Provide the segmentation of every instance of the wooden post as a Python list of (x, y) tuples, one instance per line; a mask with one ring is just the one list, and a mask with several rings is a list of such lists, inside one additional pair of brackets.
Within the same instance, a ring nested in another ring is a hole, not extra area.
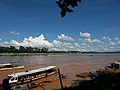
[(61, 76), (60, 69), (58, 68), (59, 80), (60, 78), (61, 89), (63, 89), (62, 79)]

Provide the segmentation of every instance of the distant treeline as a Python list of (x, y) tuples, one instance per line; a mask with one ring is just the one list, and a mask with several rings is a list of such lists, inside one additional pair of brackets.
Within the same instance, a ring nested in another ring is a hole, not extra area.
[(7, 47), (1, 46), (0, 47), (0, 53), (80, 53), (80, 51), (49, 51), (49, 49), (45, 47), (41, 48), (33, 47), (27, 47), (19, 46), (17, 50), (14, 46)]
[(8, 47), (0, 46), (0, 53), (80, 53), (85, 54), (83, 53), (90, 54), (99, 53), (97, 54), (101, 53), (99, 54), (104, 53), (120, 53), (120, 51), (112, 52), (89, 52), (75, 51), (49, 51), (49, 49), (45, 47), (41, 48), (33, 47), (26, 47), (20, 46), (17, 48), (16, 48), (13, 46)]
[(41, 48), (33, 47), (35, 48), (31, 47), (27, 47), (19, 46), (17, 50), (14, 46), (7, 47), (1, 46), (0, 47), (0, 53), (47, 53), (48, 52), (48, 48), (45, 47)]

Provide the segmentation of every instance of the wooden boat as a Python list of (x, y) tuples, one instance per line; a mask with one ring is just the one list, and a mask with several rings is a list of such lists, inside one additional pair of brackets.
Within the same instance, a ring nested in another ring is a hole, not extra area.
[(99, 69), (95, 72), (99, 73), (104, 74), (102, 73), (107, 73), (120, 72), (120, 61), (116, 61), (112, 63), (109, 63), (111, 64), (106, 66), (102, 69)]
[(0, 71), (10, 70), (14, 69), (15, 70), (20, 69), (24, 69), (24, 66), (22, 65), (13, 65), (10, 63), (6, 63), (4, 64), (0, 64)]
[(86, 77), (90, 77), (92, 74), (89, 72), (83, 72), (85, 73), (76, 74), (77, 77), (85, 78)]
[(9, 83), (12, 84), (18, 84), (16, 85), (21, 84), (28, 82), (32, 82), (30, 81), (36, 80), (41, 78), (46, 77), (53, 74), (57, 73), (58, 68), (56, 67), (58, 66), (50, 66), (42, 68), (31, 70), (29, 70), (21, 72), (10, 74), (8, 75)]

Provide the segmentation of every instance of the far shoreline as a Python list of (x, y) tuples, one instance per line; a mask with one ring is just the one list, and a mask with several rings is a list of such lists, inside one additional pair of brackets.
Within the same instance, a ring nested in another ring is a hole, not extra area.
[(93, 52), (95, 53), (91, 52), (87, 52), (75, 53), (71, 53), (67, 52), (63, 53), (64, 52), (60, 53), (62, 52), (54, 53), (49, 52), (47, 53), (0, 53), (0, 56), (42, 56), (55, 55), (79, 55), (77, 54), (82, 55), (88, 55), (92, 56), (97, 55), (101, 55), (114, 54), (118, 54), (119, 56), (120, 52)]

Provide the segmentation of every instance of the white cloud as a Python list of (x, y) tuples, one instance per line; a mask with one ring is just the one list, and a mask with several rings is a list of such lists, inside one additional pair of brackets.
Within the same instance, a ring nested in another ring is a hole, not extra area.
[(72, 44), (70, 43), (64, 43), (63, 46), (68, 49), (70, 49), (70, 50), (74, 48)]
[(83, 37), (82, 41), (85, 42), (91, 43), (92, 39), (91, 41), (91, 37), (90, 33), (84, 33), (80, 32), (80, 36)]
[(111, 38), (107, 36), (103, 36), (102, 39), (102, 40), (106, 40), (111, 41)]
[(120, 39), (117, 37), (115, 37), (114, 40), (118, 41)]
[(84, 37), (83, 42), (87, 42), (91, 43), (93, 41), (89, 38), (85, 38)]
[(84, 52), (89, 51), (91, 51), (92, 47), (91, 49), (90, 46), (88, 44), (84, 43), (82, 43), (81, 50), (82, 51), (86, 51)]
[(1, 37), (0, 40), (1, 41), (2, 41)]
[(61, 51), (63, 50), (59, 50), (59, 48), (51, 48), (51, 50), (56, 51)]
[(116, 45), (120, 46), (120, 39), (116, 44)]
[(77, 43), (74, 44), (74, 45), (79, 48), (80, 48), (80, 45)]
[(111, 38), (107, 36), (103, 36), (102, 39), (102, 40), (106, 40), (105, 41), (104, 43), (109, 46), (110, 49), (110, 45), (113, 49), (113, 46), (117, 48), (118, 45), (119, 47), (120, 43), (119, 45), (120, 39), (118, 37), (112, 38)]
[(87, 44), (83, 43), (82, 42), (82, 47), (85, 48), (87, 47)]
[(13, 46), (20, 46), (20, 43), (14, 40), (11, 40), (10, 45)]
[(94, 44), (100, 44), (102, 42), (100, 40), (96, 39), (94, 39), (94, 41), (93, 39), (91, 43)]
[(21, 46), (29, 47), (27, 46), (36, 47), (52, 47), (53, 45), (53, 44), (46, 40), (45, 39), (44, 35), (42, 34), (39, 36), (34, 38), (31, 36), (28, 38), (24, 38), (23, 42), (20, 43)]
[(59, 41), (60, 40), (69, 41), (73, 41), (75, 40), (71, 37), (67, 36), (63, 34), (59, 35), (58, 36)]
[(17, 40), (12, 40), (9, 42), (5, 42), (1, 43), (1, 46), (13, 46), (17, 47), (20, 46), (29, 47), (29, 46), (33, 47), (37, 47), (41, 48), (44, 47), (48, 47), (49, 48), (53, 46), (53, 44), (46, 40), (45, 39), (44, 35), (42, 33), (41, 35), (37, 37), (33, 37), (31, 36), (28, 38), (23, 38), (25, 39), (21, 42), (15, 41)]
[(58, 41), (59, 40), (54, 40), (53, 43), (54, 47), (61, 47), (62, 46), (62, 42)]
[(11, 31), (10, 34), (13, 35), (19, 35), (20, 33), (19, 32)]
[(0, 46), (2, 46), (9, 47), (10, 45), (10, 43), (5, 41), (6, 42), (0, 42)]
[(55, 40), (54, 39), (53, 44), (54, 45), (51, 49), (51, 50), (62, 51), (81, 51), (80, 46), (78, 43), (73, 43), (75, 44), (69, 43), (65, 43), (67, 42), (62, 43), (61, 41)]
[(116, 45), (115, 42), (110, 41), (109, 45), (113, 46)]
[(104, 36), (103, 35), (102, 40), (106, 40), (106, 36)]
[(90, 38), (90, 33), (84, 33), (80, 32), (80, 36), (86, 38)]
[(108, 51), (110, 49), (107, 47), (101, 47), (102, 51)]
[(91, 38), (83, 38), (83, 40), (81, 41), (93, 44), (100, 44), (102, 42), (98, 39), (95, 39), (91, 40)]
[(62, 43), (61, 41), (55, 40), (54, 39), (53, 44), (54, 45), (52, 49), (52, 50), (63, 51), (68, 51), (73, 50), (74, 46), (70, 43), (64, 43), (66, 42)]

